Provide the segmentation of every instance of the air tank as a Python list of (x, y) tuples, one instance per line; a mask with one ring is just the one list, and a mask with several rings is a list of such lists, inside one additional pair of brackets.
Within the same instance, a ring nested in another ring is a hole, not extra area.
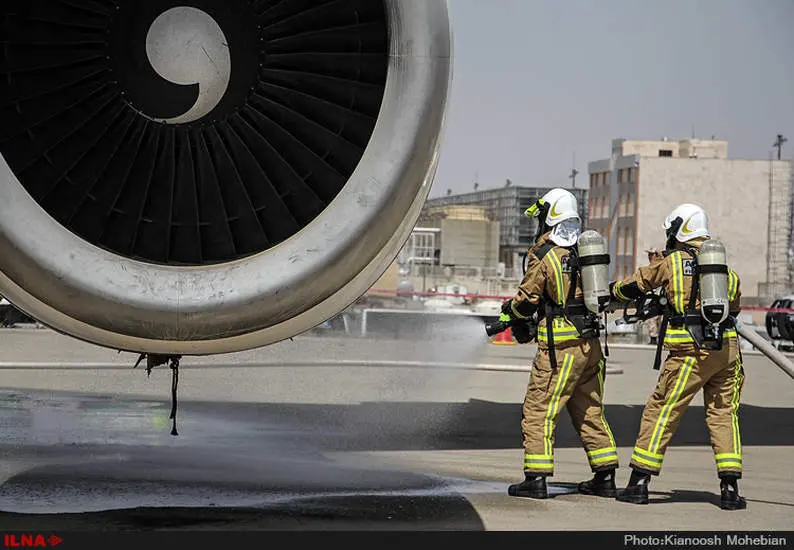
[(610, 299), (609, 286), (609, 275), (608, 266), (610, 262), (605, 240), (601, 234), (593, 230), (587, 230), (580, 235), (578, 242), (579, 260), (584, 301), (587, 308), (594, 313), (599, 313), (603, 311)]
[(729, 311), (728, 284), (728, 269), (726, 259), (726, 251), (724, 245), (718, 239), (710, 239), (702, 243), (698, 257), (698, 267), (701, 313), (704, 319), (710, 324), (719, 324), (727, 318)]

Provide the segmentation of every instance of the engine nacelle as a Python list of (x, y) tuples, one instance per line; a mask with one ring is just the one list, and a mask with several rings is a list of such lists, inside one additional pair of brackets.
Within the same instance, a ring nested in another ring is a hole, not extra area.
[(214, 0), (2, 0), (0, 16), (0, 293), (22, 310), (56, 330), (91, 343), (119, 350), (157, 354), (206, 355), (261, 347), (301, 333), (338, 314), (369, 289), (391, 263), (410, 234), (428, 194), (436, 168), (451, 77), (451, 35), (446, 0), (227, 1)]

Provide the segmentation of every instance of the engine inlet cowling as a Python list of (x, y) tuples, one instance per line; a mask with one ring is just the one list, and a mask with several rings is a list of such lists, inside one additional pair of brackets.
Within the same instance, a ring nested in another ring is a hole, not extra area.
[(451, 37), (445, 0), (254, 0), (235, 2), (220, 0), (4, 0), (0, 10), (0, 291), (20, 309), (55, 329), (98, 345), (137, 352), (195, 355), (230, 352), (266, 345), (302, 332), (340, 312), (370, 287), (394, 258), (410, 232), (427, 195), (436, 166), (451, 73)]

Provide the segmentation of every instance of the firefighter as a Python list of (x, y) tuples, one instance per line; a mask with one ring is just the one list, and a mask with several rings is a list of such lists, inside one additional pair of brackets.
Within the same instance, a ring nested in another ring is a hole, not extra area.
[[(616, 495), (615, 474), (618, 463), (616, 444), (604, 414), (603, 401), (605, 362), (599, 339), (600, 326), (598, 316), (589, 315), (583, 303), (581, 270), (577, 268), (577, 243), (580, 237), (581, 225), (576, 197), (568, 191), (558, 188), (548, 192), (524, 213), (528, 216), (538, 217), (538, 230), (534, 246), (530, 249), (526, 272), (514, 297), (502, 304), (502, 312), (515, 321), (535, 319), (538, 345), (522, 409), (522, 428), (524, 452), (524, 481), (509, 486), (507, 493), (514, 497), (548, 498), (546, 478), (554, 473), (554, 441), (559, 413), (566, 407), (581, 440), (594, 475), (592, 479), (579, 483), (579, 492), (612, 498)], [(513, 333), (519, 343), (527, 343), (519, 329), (522, 324), (516, 324)], [(603, 294), (608, 300), (609, 294), (608, 275), (604, 275)]]
[[(746, 500), (739, 495), (738, 482), (742, 474), (742, 456), (738, 417), (739, 405), (745, 378), (734, 320), (740, 311), (740, 282), (736, 273), (726, 266), (705, 265), (704, 257), (716, 241), (710, 240), (707, 215), (701, 207), (691, 204), (682, 204), (674, 209), (663, 223), (668, 240), (663, 258), (640, 268), (630, 277), (610, 284), (612, 297), (619, 300), (631, 300), (660, 287), (669, 304), (661, 324), (655, 369), (661, 361), (662, 344), (669, 352), (659, 376), (657, 384), (644, 409), (638, 436), (632, 453), (630, 465), (632, 472), (626, 488), (618, 491), (617, 500), (639, 504), (648, 504), (648, 488), (651, 477), (660, 475), (665, 452), (687, 407), (695, 395), (702, 389), (708, 427), (720, 485), (721, 508), (731, 510), (746, 508)], [(724, 272), (724, 321), (705, 323), (704, 297), (709, 295), (704, 288), (703, 274)]]
[[(648, 333), (649, 339), (648, 345), (658, 345), (658, 336), (662, 318), (662, 316), (655, 316), (644, 321), (644, 325)], [(646, 250), (649, 264), (651, 264), (655, 261), (663, 257), (663, 252), (654, 247)]]

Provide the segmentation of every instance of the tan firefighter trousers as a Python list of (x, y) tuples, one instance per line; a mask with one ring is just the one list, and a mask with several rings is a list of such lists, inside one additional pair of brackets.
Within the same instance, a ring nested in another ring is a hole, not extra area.
[(720, 351), (695, 350), (694, 348), (671, 351), (663, 366), (655, 390), (644, 407), (639, 434), (631, 459), (631, 467), (656, 475), (660, 473), (665, 452), (684, 412), (695, 395), (703, 388), (705, 419), (709, 431), (718, 473), (733, 472), (741, 476), (742, 468), (742, 458), (738, 411), (745, 377), (736, 338), (730, 338)]
[(525, 453), (524, 462), (524, 472), (533, 475), (553, 475), (554, 465), (553, 454), (556, 428), (559, 415), (563, 407), (567, 407), (571, 419), (585, 449), (592, 471), (616, 468), (618, 464), (618, 456), (615, 442), (605, 417), (603, 407), (603, 393), (606, 367), (599, 340), (577, 339), (554, 346), (558, 368), (552, 370), (548, 351), (540, 347), (535, 358), (523, 406), (522, 430)]

